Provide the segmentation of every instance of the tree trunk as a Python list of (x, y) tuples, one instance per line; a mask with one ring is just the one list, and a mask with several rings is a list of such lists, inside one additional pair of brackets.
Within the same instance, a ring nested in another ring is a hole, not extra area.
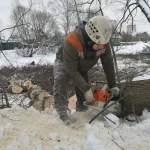
[(148, 109), (146, 110), (150, 111), (150, 90), (149, 92), (150, 86), (150, 80), (145, 80), (141, 81), (138, 81), (124, 84), (120, 84), (121, 94), (122, 99), (121, 102), (121, 108), (122, 112), (121, 114), (122, 116), (126, 116), (132, 114), (141, 115), (144, 109)]

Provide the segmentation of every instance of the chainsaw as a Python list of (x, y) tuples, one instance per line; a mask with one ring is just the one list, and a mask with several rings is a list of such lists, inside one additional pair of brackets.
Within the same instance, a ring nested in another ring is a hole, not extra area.
[(109, 87), (105, 84), (102, 89), (97, 89), (93, 91), (93, 95), (95, 99), (95, 101), (93, 105), (88, 105), (85, 103), (83, 104), (99, 112), (97, 115), (93, 117), (89, 123), (89, 124), (96, 118), (101, 114), (104, 116), (113, 123), (115, 124), (115, 122), (114, 122), (105, 116), (104, 112), (109, 113), (111, 112), (112, 114), (112, 112), (118, 114), (122, 111), (121, 110), (119, 102), (121, 99), (118, 98), (120, 97), (116, 97), (108, 90), (106, 89)]
[[(117, 100), (115, 96), (108, 90), (107, 89), (108, 87), (106, 83), (102, 88), (103, 89), (97, 89), (93, 91), (93, 95), (95, 99), (95, 101), (93, 105), (88, 105), (85, 103), (83, 104), (95, 110), (100, 111), (100, 110), (105, 108), (107, 106), (111, 104), (113, 100), (114, 101)], [(113, 107), (110, 107), (107, 111), (111, 112), (115, 112), (118, 111), (119, 103), (115, 103), (117, 104)]]

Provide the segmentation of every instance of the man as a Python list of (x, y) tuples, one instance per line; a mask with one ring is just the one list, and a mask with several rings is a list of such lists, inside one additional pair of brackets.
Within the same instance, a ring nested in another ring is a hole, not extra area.
[(76, 94), (77, 98), (76, 111), (86, 111), (87, 107), (82, 104), (85, 100), (87, 104), (91, 104), (95, 100), (89, 83), (88, 76), (88, 71), (97, 63), (100, 57), (108, 84), (111, 91), (115, 96), (119, 96), (119, 90), (116, 86), (114, 67), (112, 55), (110, 49), (108, 45), (112, 32), (112, 28), (111, 24), (107, 18), (103, 16), (99, 15), (94, 17), (90, 19), (87, 23), (83, 21), (80, 25), (76, 27), (76, 29), (67, 36), (62, 47), (58, 51), (56, 55), (56, 59), (54, 69), (54, 105), (61, 119), (66, 123), (71, 123), (71, 118), (67, 114), (68, 105), (67, 96), (67, 83), (69, 79), (72, 79), (75, 85)]

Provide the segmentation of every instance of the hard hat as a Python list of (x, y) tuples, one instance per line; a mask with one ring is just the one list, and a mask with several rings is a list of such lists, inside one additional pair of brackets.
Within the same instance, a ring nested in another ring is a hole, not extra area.
[(112, 34), (112, 25), (110, 21), (108, 20), (109, 19), (103, 16), (99, 15), (97, 16), (96, 16), (90, 19), (85, 26), (85, 30), (92, 41), (93, 41), (98, 44), (107, 44), (109, 41)]

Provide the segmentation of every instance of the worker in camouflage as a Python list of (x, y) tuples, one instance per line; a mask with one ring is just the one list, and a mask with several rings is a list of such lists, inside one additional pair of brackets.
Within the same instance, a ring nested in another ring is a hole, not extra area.
[(70, 33), (66, 38), (63, 44), (59, 49), (56, 55), (54, 70), (54, 106), (60, 117), (66, 124), (71, 124), (69, 123), (74, 121), (68, 116), (67, 112), (68, 106), (67, 94), (68, 82), (71, 78), (75, 85), (75, 89), (77, 98), (76, 111), (86, 111), (88, 108), (82, 104), (85, 100), (87, 104), (91, 104), (95, 100), (89, 82), (88, 76), (88, 72), (98, 61), (100, 58), (105, 73), (109, 88), (110, 88), (111, 92), (115, 94), (116, 96), (119, 95), (119, 88), (116, 87), (115, 73), (112, 55), (108, 44), (112, 33), (112, 27), (110, 21), (105, 17), (100, 15), (92, 18), (87, 22), (83, 21), (75, 29), (75, 30)]

